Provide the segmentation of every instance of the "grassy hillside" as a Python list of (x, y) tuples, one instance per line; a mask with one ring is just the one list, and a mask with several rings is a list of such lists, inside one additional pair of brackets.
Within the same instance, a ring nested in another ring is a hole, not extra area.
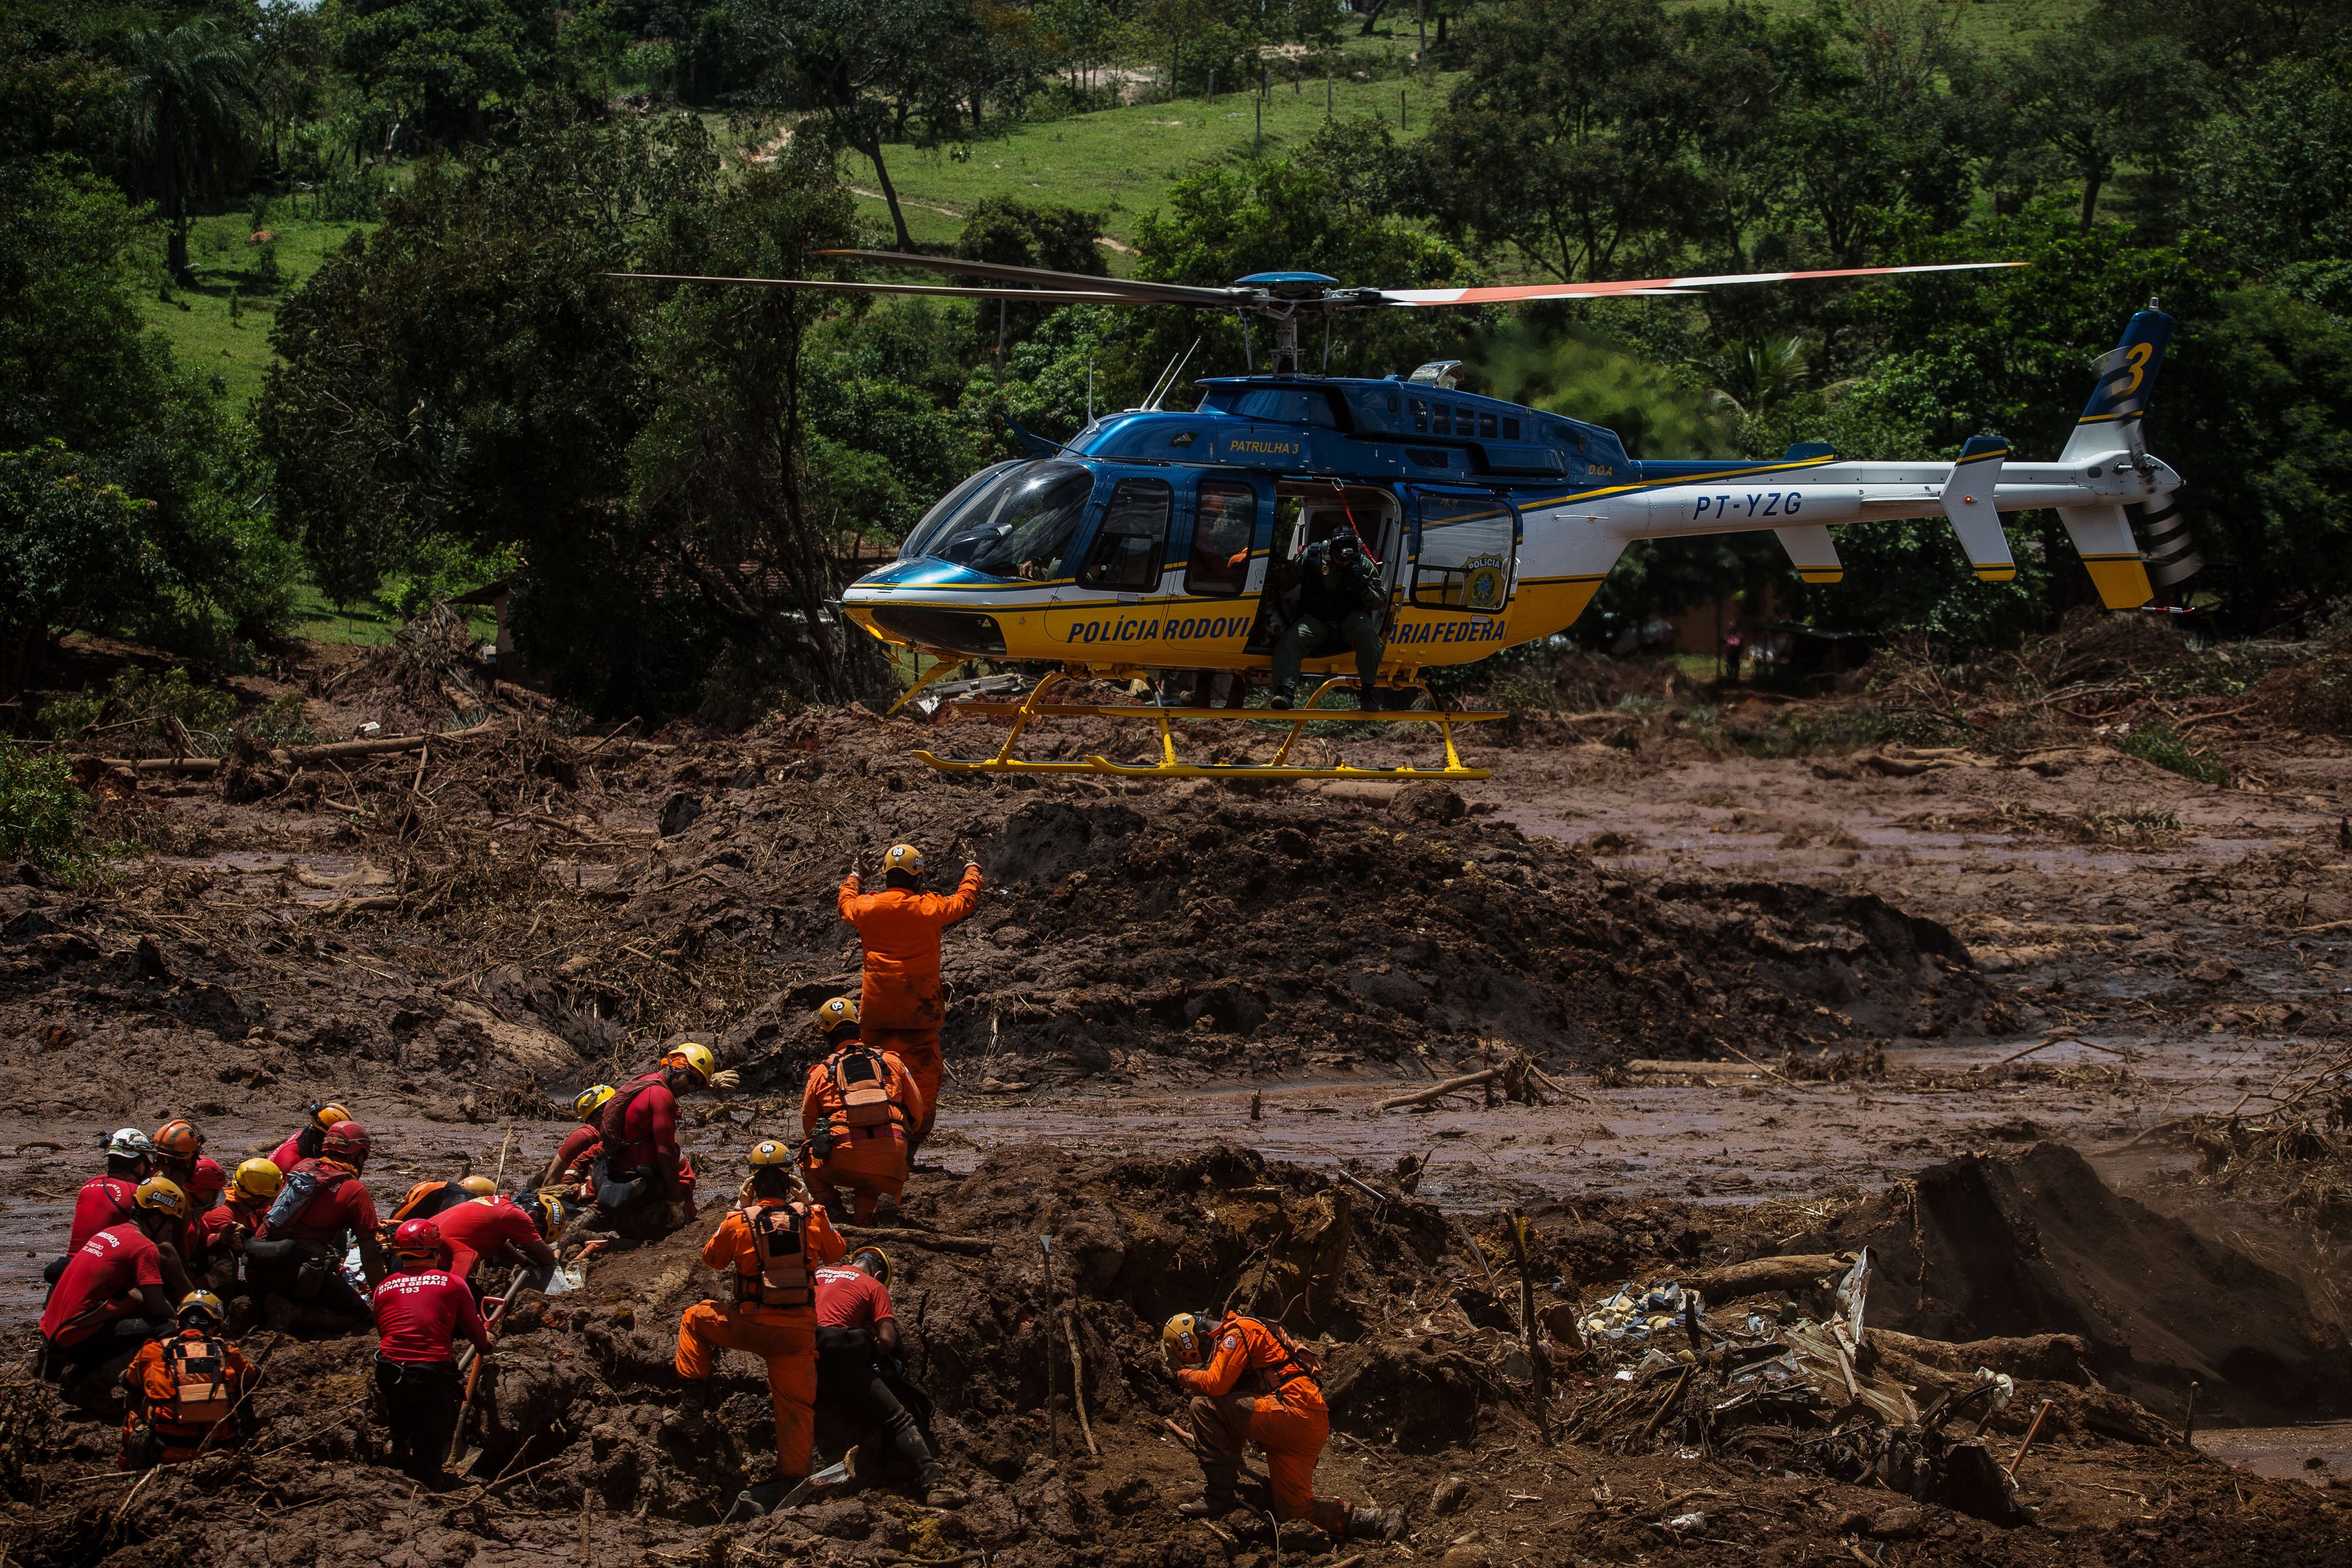
[[(1259, 99), (1248, 92), (1137, 104), (1058, 121), (1021, 125), (1004, 137), (971, 145), (960, 159), (943, 152), (890, 149), (888, 166), (917, 241), (940, 244), (955, 238), (971, 206), (991, 195), (1053, 201), (1105, 213), (1103, 233), (1122, 244), (1131, 244), (1137, 221), (1158, 204), (1168, 181), (1198, 162), (1224, 155), (1248, 155), (1259, 143)], [(1396, 134), (1402, 114), (1405, 137), (1419, 135), (1454, 78), (1433, 73), (1424, 79), (1329, 82), (1319, 81), (1277, 86), (1263, 106), (1263, 148), (1267, 157), (1282, 156), (1314, 135), (1328, 120), (1377, 118)], [(845, 180), (860, 195), (863, 210), (887, 219), (871, 164), (860, 156), (846, 155), (842, 164)]]
[[(252, 227), (244, 214), (200, 217), (192, 227), (189, 258), (197, 280), (194, 288), (161, 288), (161, 230), (156, 231), (157, 264), (152, 276), (142, 280), (141, 299), (148, 324), (165, 334), (184, 364), (217, 377), (229, 398), (243, 405), (257, 394), (270, 356), (268, 340), (278, 302), (316, 269), (326, 254), (366, 225), (270, 217), (266, 230), (278, 237), (261, 245), (251, 242)], [(273, 256), (277, 277), (269, 276)]]

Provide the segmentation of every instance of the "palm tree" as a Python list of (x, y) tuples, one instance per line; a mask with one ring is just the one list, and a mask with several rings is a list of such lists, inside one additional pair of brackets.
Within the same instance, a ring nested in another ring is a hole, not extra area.
[(198, 17), (170, 30), (141, 30), (129, 39), (133, 68), (119, 101), (119, 134), (135, 184), (154, 198), (170, 226), (166, 266), (175, 279), (188, 279), (187, 239), (190, 199), (217, 186), (241, 158), (258, 104), (250, 47), (211, 17)]

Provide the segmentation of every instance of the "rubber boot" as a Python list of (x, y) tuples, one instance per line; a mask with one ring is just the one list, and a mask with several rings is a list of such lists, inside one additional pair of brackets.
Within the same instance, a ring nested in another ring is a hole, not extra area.
[(1202, 1498), (1179, 1504), (1176, 1512), (1186, 1518), (1217, 1518), (1232, 1511), (1240, 1505), (1237, 1494), (1238, 1465), (1202, 1462), (1204, 1485)]
[(1405, 1519), (1402, 1509), (1383, 1509), (1362, 1506), (1350, 1506), (1348, 1512), (1346, 1532), (1349, 1537), (1394, 1542), (1402, 1535), (1405, 1527)]
[(1286, 685), (1277, 687), (1269, 697), (1268, 707), (1273, 710), (1289, 710), (1293, 706), (1294, 697), (1293, 689)]
[(721, 1524), (743, 1523), (763, 1517), (774, 1511), (793, 1487), (798, 1484), (799, 1478), (778, 1477), (751, 1486), (739, 1493), (729, 1511), (720, 1521)]
[(968, 1500), (964, 1493), (948, 1484), (943, 1468), (934, 1463), (923, 1468), (919, 1478), (919, 1486), (921, 1489), (925, 1506), (934, 1509), (950, 1510), (960, 1508)]

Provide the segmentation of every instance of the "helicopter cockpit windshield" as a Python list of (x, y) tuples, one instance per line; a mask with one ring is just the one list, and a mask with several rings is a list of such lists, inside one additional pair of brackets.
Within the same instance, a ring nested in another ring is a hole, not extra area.
[(1005, 579), (1045, 582), (1068, 576), (1067, 557), (1085, 518), (1095, 476), (1082, 465), (1059, 459), (1039, 459), (1008, 465), (967, 490), (956, 507), (921, 529), (906, 553), (958, 564), (976, 573)]

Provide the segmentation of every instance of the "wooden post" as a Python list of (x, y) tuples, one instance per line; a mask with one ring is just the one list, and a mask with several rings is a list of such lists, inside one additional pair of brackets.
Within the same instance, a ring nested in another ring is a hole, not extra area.
[(1055, 1312), (1054, 1280), (1050, 1235), (1040, 1235), (1040, 1241), (1045, 1265), (1046, 1287), (1045, 1322), (1048, 1349), (1045, 1406), (1049, 1426), (1049, 1436), (1056, 1457), (1062, 1452), (1062, 1442), (1051, 1402), (1055, 1379), (1051, 1345)]
[(1528, 1221), (1516, 1210), (1507, 1216), (1520, 1284), (1520, 1322), (1524, 1347), (1530, 1363), (1534, 1410), (1539, 1433), (1547, 1446), (1552, 1442), (1548, 1414), (1549, 1385), (1548, 1359), (1539, 1347), (1536, 1328), (1535, 1297), (1527, 1242)]

